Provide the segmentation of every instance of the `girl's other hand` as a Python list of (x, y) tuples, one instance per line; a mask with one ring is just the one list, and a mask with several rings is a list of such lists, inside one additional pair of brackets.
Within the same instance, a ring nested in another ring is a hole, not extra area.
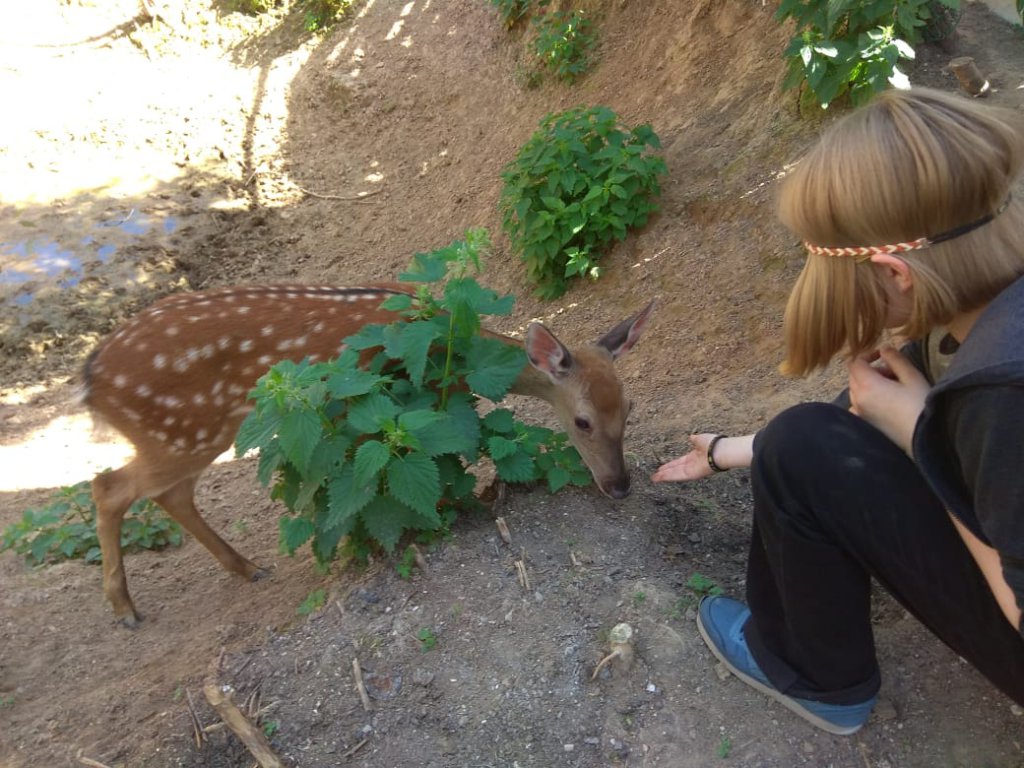
[(911, 444), (917, 420), (923, 409), (930, 386), (921, 372), (900, 352), (889, 346), (883, 346), (877, 353), (856, 358), (848, 362), (850, 400), (852, 412), (872, 424), (910, 455), (912, 451)]

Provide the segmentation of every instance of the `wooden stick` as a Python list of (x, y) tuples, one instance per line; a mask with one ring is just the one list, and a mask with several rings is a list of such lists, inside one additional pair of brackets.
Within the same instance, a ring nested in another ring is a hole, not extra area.
[(502, 517), (496, 517), (495, 522), (502, 540), (510, 546), (512, 542), (510, 532), (506, 520)]
[(989, 81), (981, 74), (972, 57), (964, 56), (952, 59), (949, 64), (949, 68), (956, 76), (962, 89), (972, 96), (986, 96), (990, 88)]
[(425, 558), (421, 551), (416, 544), (410, 544), (409, 547), (413, 552), (415, 564), (420, 570), (420, 571), (425, 573), (427, 570), (427, 563)]
[(297, 188), (306, 195), (319, 199), (337, 201), (350, 201), (357, 202), (374, 195), (378, 194), (383, 191), (382, 189), (361, 193), (356, 196), (343, 196), (317, 193), (300, 186), (296, 185)]
[(201, 748), (204, 740), (205, 740), (204, 729), (197, 713), (189, 689), (185, 688), (186, 696), (187, 706), (192, 724), (197, 748)]
[(77, 759), (80, 764), (87, 766), (90, 768), (110, 768), (107, 765), (83, 756), (80, 749), (77, 755)]
[(274, 751), (263, 733), (251, 723), (232, 701), (233, 689), (229, 686), (219, 684), (209, 680), (204, 686), (204, 694), (211, 705), (252, 754), (261, 768), (284, 768), (284, 764)]
[(344, 753), (343, 752), (342, 758), (347, 758), (351, 757), (369, 741), (369, 737), (366, 737)]
[(528, 591), (531, 589), (529, 578), (523, 560), (515, 560), (515, 566), (517, 570), (521, 586)]
[(363, 681), (361, 667), (358, 658), (354, 658), (352, 663), (356, 686), (365, 711), (371, 711), (371, 705), (365, 685)]
[[(280, 702), (274, 701), (263, 707), (249, 717), (253, 720), (257, 722), (265, 715), (275, 709)], [(202, 731), (206, 734), (217, 732), (227, 727), (226, 723), (222, 721), (204, 727)]]

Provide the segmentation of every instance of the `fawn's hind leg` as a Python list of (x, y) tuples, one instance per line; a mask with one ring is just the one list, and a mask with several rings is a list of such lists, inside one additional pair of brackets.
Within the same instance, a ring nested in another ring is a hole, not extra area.
[(165, 509), (171, 517), (179, 523), (201, 543), (221, 564), (225, 569), (251, 580), (261, 577), (266, 572), (258, 566), (242, 556), (218, 535), (203, 519), (195, 506), (194, 491), (198, 474), (181, 481), (151, 499)]
[(127, 626), (134, 627), (141, 618), (129, 595), (120, 540), (122, 521), (131, 504), (137, 499), (134, 480), (133, 462), (118, 470), (104, 472), (96, 476), (92, 484), (93, 497), (96, 507), (96, 527), (102, 555), (103, 585), (104, 594), (112, 605), (116, 619)]

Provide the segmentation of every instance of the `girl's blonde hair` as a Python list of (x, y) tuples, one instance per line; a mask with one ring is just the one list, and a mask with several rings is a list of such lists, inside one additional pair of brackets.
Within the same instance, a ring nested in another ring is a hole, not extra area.
[[(898, 243), (943, 233), (993, 214), (1005, 204), (1024, 160), (1024, 137), (1013, 115), (958, 96), (927, 89), (889, 90), (831, 126), (783, 183), (778, 203), (779, 219), (805, 242), (823, 246), (865, 246)], [(810, 254), (789, 298), (784, 321), (787, 356), (781, 367), (789, 375), (805, 375), (828, 364), (838, 354), (855, 355), (875, 348), (884, 334), (888, 307), (882, 267), (853, 257)], [(1024, 205), (1011, 199), (1005, 210), (988, 223), (953, 239), (899, 255), (910, 267), (913, 277), (913, 305), (907, 323), (895, 331), (906, 338), (919, 338), (933, 328), (949, 322), (956, 313), (980, 308), (1024, 272)]]

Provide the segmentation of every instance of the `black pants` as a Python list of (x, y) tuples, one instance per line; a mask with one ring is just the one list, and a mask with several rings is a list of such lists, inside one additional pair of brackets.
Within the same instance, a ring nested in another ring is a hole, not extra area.
[(870, 619), (871, 576), (929, 629), (1015, 701), (1024, 705), (1024, 640), (1007, 621), (976, 564), (938, 499), (932, 494), (913, 462), (878, 430), (838, 406), (807, 403), (790, 409), (773, 419), (755, 438), (752, 478), (754, 521), (746, 594), (753, 615), (744, 630), (752, 653), (774, 686), (790, 695), (835, 704), (859, 704), (878, 692), (880, 681)]

